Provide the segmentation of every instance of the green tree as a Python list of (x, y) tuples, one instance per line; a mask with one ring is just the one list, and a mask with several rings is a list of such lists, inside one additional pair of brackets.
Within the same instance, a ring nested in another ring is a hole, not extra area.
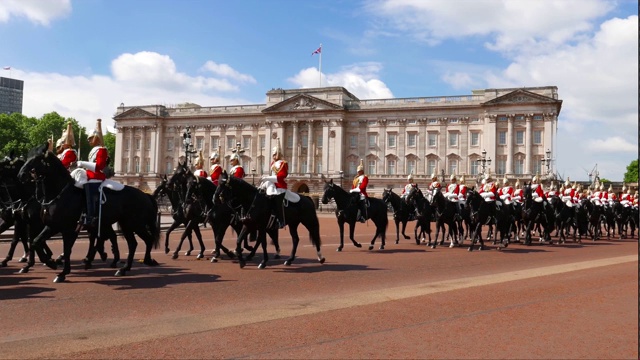
[(638, 164), (638, 159), (634, 159), (627, 167), (627, 171), (624, 175), (624, 182), (627, 183), (631, 183), (638, 182), (638, 171), (639, 173)]
[(47, 142), (48, 139), (53, 139), (54, 145), (55, 147), (55, 142), (61, 137), (62, 133), (66, 128), (66, 119), (55, 112), (52, 112), (44, 115), (28, 128), (29, 140), (31, 147), (34, 147)]
[(37, 120), (33, 118), (30, 118), (18, 113), (14, 113), (10, 114), (0, 114), (0, 156), (8, 156), (12, 151), (15, 156), (26, 156), (31, 148), (33, 148), (30, 138), (30, 130)]
[(116, 135), (113, 133), (107, 131), (105, 135), (103, 136), (104, 142), (104, 146), (107, 148), (109, 156), (111, 160), (110, 164), (108, 165), (113, 168), (114, 168), (115, 162), (115, 151)]

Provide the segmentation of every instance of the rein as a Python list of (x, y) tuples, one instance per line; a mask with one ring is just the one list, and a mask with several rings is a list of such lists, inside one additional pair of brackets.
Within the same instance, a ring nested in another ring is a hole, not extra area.
[[(39, 202), (42, 207), (49, 207), (53, 203), (61, 198), (62, 194), (69, 188), (72, 186), (71, 182), (68, 182), (60, 191), (55, 197), (50, 200), (51, 201), (46, 202), (46, 193), (44, 185), (44, 179), (40, 177), (36, 181), (37, 186), (36, 187), (36, 192), (34, 196), (37, 201)], [(39, 188), (43, 189), (41, 190), (42, 194), (43, 194), (42, 198), (38, 198)]]

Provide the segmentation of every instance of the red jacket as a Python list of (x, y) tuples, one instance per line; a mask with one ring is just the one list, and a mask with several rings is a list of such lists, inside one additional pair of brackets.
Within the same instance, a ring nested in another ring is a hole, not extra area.
[(354, 178), (352, 186), (352, 189), (356, 189), (356, 188), (360, 189), (360, 193), (364, 195), (364, 196), (368, 198), (368, 194), (367, 194), (366, 190), (368, 183), (368, 177), (365, 175), (359, 175)]
[(77, 161), (77, 152), (73, 149), (69, 148), (67, 149), (66, 149), (60, 154), (58, 156), (65, 168), (69, 171), (70, 164)]
[(230, 171), (230, 175), (234, 176), (241, 179), (245, 177), (245, 173), (243, 167), (239, 165), (235, 165)]
[(86, 171), (88, 180), (96, 179), (99, 180), (105, 180), (106, 177), (103, 171), (107, 164), (108, 151), (105, 147), (101, 146), (95, 146), (91, 151), (89, 155), (89, 162), (95, 163), (95, 171), (88, 169)]
[(272, 162), (270, 166), (272, 171), (275, 175), (277, 180), (275, 183), (276, 188), (287, 189), (287, 184), (285, 181), (288, 175), (288, 163), (284, 160), (277, 160)]
[(215, 164), (211, 166), (210, 173), (210, 179), (217, 187), (220, 174), (221, 176), (222, 171), (222, 167), (218, 164)]
[(206, 172), (202, 169), (198, 169), (194, 171), (194, 175), (197, 176), (204, 178), (207, 178), (208, 176)]

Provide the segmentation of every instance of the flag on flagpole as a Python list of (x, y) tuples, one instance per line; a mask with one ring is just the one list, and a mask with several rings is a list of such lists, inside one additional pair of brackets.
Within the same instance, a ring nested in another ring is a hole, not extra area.
[(321, 46), (318, 48), (314, 51), (313, 51), (311, 55), (313, 56), (315, 54), (321, 54), (322, 50), (322, 46)]
[(3, 67), (3, 70), (11, 70), (11, 67), (10, 66), (7, 66)]

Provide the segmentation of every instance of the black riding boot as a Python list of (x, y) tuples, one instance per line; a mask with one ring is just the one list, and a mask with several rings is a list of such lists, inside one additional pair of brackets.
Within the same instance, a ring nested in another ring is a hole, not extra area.
[(357, 220), (363, 223), (365, 223), (367, 218), (366, 207), (366, 200), (359, 200), (359, 207), (358, 214), (358, 218)]
[(280, 229), (284, 228), (286, 224), (285, 220), (284, 211), (284, 198), (286, 194), (286, 192), (282, 192), (284, 193), (276, 195), (274, 197), (275, 205), (274, 207), (276, 218), (278, 222), (278, 226)]
[(88, 230), (92, 230), (97, 229), (97, 220), (95, 216), (96, 212), (96, 206), (98, 194), (100, 183), (93, 183), (89, 182), (84, 185), (86, 204), (86, 214), (83, 225)]

